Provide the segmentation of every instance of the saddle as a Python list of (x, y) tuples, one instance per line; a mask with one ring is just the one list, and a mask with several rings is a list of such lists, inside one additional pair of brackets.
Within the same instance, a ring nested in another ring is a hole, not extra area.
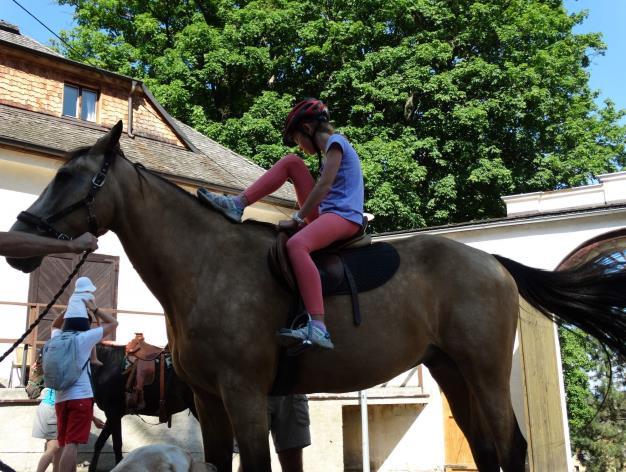
[[(365, 217), (361, 231), (351, 238), (334, 243), (328, 247), (312, 253), (311, 256), (320, 273), (322, 284), (323, 296), (350, 294), (352, 302), (354, 324), (358, 326), (362, 323), (358, 298), (358, 293), (374, 289), (382, 285), (392, 277), (399, 267), (400, 259), (396, 250), (390, 245), (386, 243), (372, 243), (371, 235), (366, 234), (367, 220)], [(274, 245), (268, 251), (268, 265), (273, 276), (281, 283), (283, 287), (301, 301), (299, 292), (286, 249), (286, 243), (290, 235), (284, 232), (278, 232)]]
[(158, 363), (160, 370), (159, 419), (162, 422), (168, 421), (168, 417), (165, 407), (165, 363), (166, 349), (161, 348), (147, 343), (142, 333), (136, 333), (134, 338), (127, 344), (125, 349), (127, 362), (130, 364), (123, 373), (129, 375), (126, 384), (126, 409), (128, 413), (134, 413), (138, 412), (146, 407), (144, 396), (144, 388), (154, 382), (157, 365)]

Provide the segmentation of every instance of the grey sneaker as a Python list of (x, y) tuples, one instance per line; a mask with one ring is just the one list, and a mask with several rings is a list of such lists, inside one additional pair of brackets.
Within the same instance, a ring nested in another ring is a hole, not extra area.
[[(300, 328), (296, 329), (283, 328), (277, 332), (277, 340), (279, 344), (286, 346), (292, 346), (296, 340), (308, 344), (312, 343), (313, 344), (328, 349), (333, 349), (334, 347), (328, 332), (321, 329), (314, 325), (308, 324)], [(311, 335), (309, 339), (309, 326)]]
[(200, 187), (197, 191), (197, 197), (204, 203), (216, 210), (221, 212), (230, 220), (238, 223), (242, 221), (243, 210), (235, 205), (232, 197), (218, 194), (211, 192), (204, 188)]

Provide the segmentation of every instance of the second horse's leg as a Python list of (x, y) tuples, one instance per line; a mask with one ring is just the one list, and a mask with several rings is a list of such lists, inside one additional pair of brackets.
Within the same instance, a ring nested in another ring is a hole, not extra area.
[(110, 424), (115, 461), (116, 464), (120, 462), (123, 458), (122, 453), (122, 447), (123, 443), (122, 438), (122, 434), (121, 415), (115, 415), (110, 418), (112, 419), (107, 418), (107, 425), (110, 421)]
[(94, 472), (97, 470), (97, 466), (99, 459), (101, 451), (111, 434), (111, 429), (107, 421), (105, 427), (101, 431), (94, 445), (94, 451), (89, 467), (89, 472)]

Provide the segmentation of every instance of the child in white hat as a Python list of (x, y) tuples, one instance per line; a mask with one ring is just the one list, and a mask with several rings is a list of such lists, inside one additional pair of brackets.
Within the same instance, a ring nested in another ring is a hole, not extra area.
[[(67, 308), (64, 317), (64, 330), (72, 330), (83, 331), (89, 329), (90, 325), (88, 310), (88, 304), (92, 306), (95, 299), (94, 293), (97, 288), (88, 277), (81, 277), (76, 280), (75, 289), (68, 302)], [(98, 360), (95, 345), (91, 351), (90, 364), (97, 366), (103, 366), (102, 362)]]

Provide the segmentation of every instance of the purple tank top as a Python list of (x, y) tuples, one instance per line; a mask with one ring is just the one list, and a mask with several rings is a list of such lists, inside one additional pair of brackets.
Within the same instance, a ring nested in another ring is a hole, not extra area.
[(325, 151), (327, 152), (333, 144), (339, 145), (342, 151), (342, 156), (341, 163), (334, 181), (328, 193), (319, 206), (319, 213), (334, 213), (348, 220), (361, 225), (363, 222), (364, 188), (363, 176), (358, 155), (354, 149), (345, 137), (339, 134), (332, 134), (328, 140)]

